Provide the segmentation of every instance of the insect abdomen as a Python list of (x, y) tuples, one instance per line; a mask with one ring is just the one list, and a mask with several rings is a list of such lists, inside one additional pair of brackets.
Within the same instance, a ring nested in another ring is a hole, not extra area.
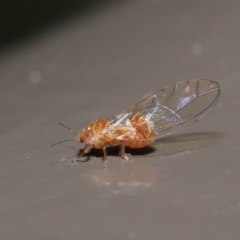
[(150, 127), (148, 122), (144, 119), (140, 118), (135, 118), (130, 120), (133, 128), (135, 129), (135, 133), (133, 137), (129, 136), (130, 137), (126, 136), (126, 140), (123, 141), (123, 144), (128, 147), (133, 148), (141, 148), (146, 146), (152, 143), (155, 139), (156, 134), (154, 130)]

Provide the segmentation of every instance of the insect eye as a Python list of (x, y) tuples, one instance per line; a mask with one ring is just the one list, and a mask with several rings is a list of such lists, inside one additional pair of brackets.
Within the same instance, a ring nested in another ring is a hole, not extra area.
[(86, 138), (87, 137), (80, 137), (80, 141), (81, 143), (85, 142)]

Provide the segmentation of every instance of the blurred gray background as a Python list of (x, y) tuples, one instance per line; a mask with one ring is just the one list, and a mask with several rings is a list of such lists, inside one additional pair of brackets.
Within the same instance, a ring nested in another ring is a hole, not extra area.
[[(239, 83), (240, 1), (204, 1), (145, 0), (139, 1), (73, 1), (2, 1), (0, 9), (0, 134), (0, 227), (1, 239), (31, 240), (36, 239), (129, 239), (200, 240), (204, 239), (219, 240), (238, 240), (240, 232), (240, 184), (239, 101)], [(217, 80), (221, 87), (221, 96), (213, 111), (198, 123), (169, 137), (162, 138), (150, 147), (138, 150), (129, 150), (133, 157), (132, 162), (122, 161), (116, 148), (109, 150), (109, 166), (104, 168), (100, 151), (91, 151), (89, 162), (70, 163), (81, 147), (73, 142), (63, 143), (51, 148), (51, 144), (66, 139), (74, 139), (75, 135), (57, 123), (62, 122), (78, 132), (92, 120), (112, 116), (131, 106), (152, 92), (172, 83), (196, 78), (205, 78)]]

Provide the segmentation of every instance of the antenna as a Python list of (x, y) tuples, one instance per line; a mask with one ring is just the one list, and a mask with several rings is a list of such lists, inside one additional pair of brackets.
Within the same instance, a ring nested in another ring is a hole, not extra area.
[(66, 139), (68, 140), (63, 140), (59, 142), (53, 144), (49, 147), (52, 147), (59, 144), (63, 142), (71, 141), (75, 141), (75, 139)]
[(69, 127), (63, 124), (64, 123), (58, 123), (69, 130), (73, 133), (78, 134), (76, 132)]
[[(66, 139), (68, 140), (63, 140), (53, 144), (50, 146), (52, 147), (61, 143), (69, 141), (75, 141), (75, 139)], [(73, 133), (78, 134), (76, 132), (67, 126), (62, 123), (58, 123), (69, 130)]]

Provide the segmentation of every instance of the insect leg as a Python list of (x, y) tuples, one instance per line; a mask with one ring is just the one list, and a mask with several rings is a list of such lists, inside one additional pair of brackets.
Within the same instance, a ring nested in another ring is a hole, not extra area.
[(81, 161), (79, 159), (85, 154), (89, 152), (91, 150), (91, 146), (90, 145), (86, 145), (82, 152), (79, 154), (78, 154), (76, 159), (72, 161), (76, 162), (74, 161)]
[(106, 150), (106, 149), (105, 145), (102, 149), (103, 153), (103, 156), (104, 164), (107, 164), (108, 162)]
[(127, 160), (131, 160), (130, 154), (126, 154), (125, 151), (125, 145), (124, 144), (120, 144), (119, 154), (122, 158)]

